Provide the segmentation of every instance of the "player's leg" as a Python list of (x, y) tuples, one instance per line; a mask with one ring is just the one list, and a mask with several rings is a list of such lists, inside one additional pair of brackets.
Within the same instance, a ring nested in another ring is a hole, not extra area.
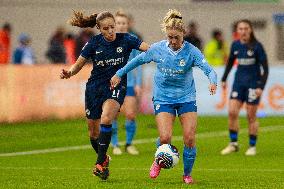
[(223, 155), (230, 154), (230, 153), (238, 151), (238, 145), (237, 140), (238, 142), (238, 135), (239, 127), (238, 118), (240, 110), (243, 104), (243, 102), (237, 99), (230, 99), (229, 102), (229, 116), (228, 120), (229, 126), (229, 134), (230, 142), (228, 146), (221, 151), (222, 156)]
[(256, 155), (256, 147), (257, 135), (259, 124), (257, 120), (256, 115), (258, 105), (254, 104), (247, 104), (246, 108), (247, 112), (247, 117), (249, 128), (249, 147), (245, 154), (248, 155)]
[(183, 152), (183, 163), (184, 167), (183, 180), (186, 184), (192, 184), (193, 182), (191, 175), (192, 169), (195, 161), (196, 155), (196, 151), (195, 138), (197, 123), (197, 110), (196, 103), (194, 100), (193, 102), (181, 104), (179, 108), (178, 109), (178, 113), (179, 117), (183, 130), (184, 147)]
[(121, 149), (119, 148), (118, 139), (118, 127), (117, 118), (115, 118), (112, 123), (112, 130), (111, 143), (113, 147), (113, 154), (116, 155), (121, 155), (122, 153)]
[[(171, 142), (172, 133), (172, 129), (176, 114), (175, 110), (169, 105), (158, 105), (160, 104), (154, 106), (155, 109), (156, 121), (159, 133), (159, 139), (161, 144), (170, 144)], [(161, 168), (156, 162), (155, 159), (150, 169), (150, 178), (155, 178), (159, 175)]]
[(123, 110), (126, 117), (125, 127), (126, 129), (126, 143), (125, 150), (130, 154), (134, 155), (138, 155), (139, 153), (135, 146), (132, 143), (134, 137), (136, 133), (136, 122), (135, 120), (137, 112), (137, 100), (135, 96), (126, 96), (124, 102), (123, 106), (124, 106)]
[(91, 144), (96, 153), (98, 154), (98, 141), (99, 133), (100, 119), (94, 119), (96, 120), (91, 119), (87, 119), (89, 135)]

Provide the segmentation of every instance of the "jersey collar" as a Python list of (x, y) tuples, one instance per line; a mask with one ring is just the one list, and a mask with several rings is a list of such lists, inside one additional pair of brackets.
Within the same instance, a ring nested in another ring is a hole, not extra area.
[(166, 45), (167, 47), (169, 52), (173, 55), (175, 56), (180, 52), (182, 51), (185, 45), (185, 40), (183, 43), (181, 47), (181, 48), (176, 51), (172, 50), (169, 45), (169, 43), (167, 40)]

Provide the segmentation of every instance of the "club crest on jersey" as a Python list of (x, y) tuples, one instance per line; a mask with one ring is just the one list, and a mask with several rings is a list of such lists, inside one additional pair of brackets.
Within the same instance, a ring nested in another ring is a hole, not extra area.
[(123, 50), (123, 48), (121, 47), (117, 47), (117, 53), (121, 53)]
[(179, 64), (181, 65), (179, 66), (185, 66), (186, 63), (184, 59), (180, 60)]
[(237, 55), (239, 52), (238, 51), (234, 51), (234, 55)]
[(252, 50), (248, 50), (247, 53), (248, 56), (252, 56), (254, 53), (254, 51)]

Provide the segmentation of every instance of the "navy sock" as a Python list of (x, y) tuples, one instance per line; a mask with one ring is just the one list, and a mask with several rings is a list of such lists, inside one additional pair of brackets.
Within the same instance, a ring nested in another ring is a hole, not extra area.
[(106, 153), (108, 149), (111, 140), (112, 126), (112, 125), (101, 124), (100, 127), (100, 134), (98, 140), (98, 158), (96, 163), (101, 165), (105, 160), (106, 156)]
[(254, 146), (256, 145), (257, 137), (256, 135), (249, 135), (249, 145), (253, 147)]
[(93, 148), (98, 155), (98, 138), (96, 138), (90, 137), (90, 141)]
[(238, 138), (238, 132), (233, 130), (229, 130), (229, 134), (231, 142), (237, 142)]

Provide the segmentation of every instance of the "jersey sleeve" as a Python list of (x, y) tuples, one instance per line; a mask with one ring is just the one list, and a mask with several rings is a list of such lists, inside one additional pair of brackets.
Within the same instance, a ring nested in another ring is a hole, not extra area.
[(153, 55), (154, 47), (151, 46), (146, 52), (143, 52), (134, 58), (126, 64), (123, 68), (119, 69), (116, 73), (117, 76), (121, 77), (137, 67), (146, 63), (151, 63), (149, 62), (153, 61)]
[(93, 50), (93, 41), (92, 39), (86, 43), (82, 49), (80, 55), (81, 56), (87, 59), (89, 59), (91, 57), (91, 53)]
[(222, 77), (222, 82), (225, 82), (228, 76), (228, 75), (232, 68), (235, 60), (236, 58), (236, 56), (234, 54), (235, 50), (234, 47), (234, 43), (232, 43), (229, 56), (228, 61), (226, 65), (226, 67), (224, 73)]
[(260, 79), (257, 82), (257, 87), (262, 88), (260, 89), (264, 89), (268, 76), (268, 72), (269, 72), (267, 56), (265, 51), (261, 43), (259, 43), (257, 51), (257, 61), (262, 68), (261, 70), (262, 70)]
[(211, 84), (213, 84), (217, 85), (217, 75), (215, 71), (213, 69), (208, 63), (204, 57), (200, 50), (199, 50), (195, 47), (193, 52), (194, 60), (194, 66), (196, 66), (200, 68), (208, 78)]
[(129, 49), (134, 49), (139, 50), (139, 48), (142, 42), (139, 38), (133, 35), (127, 33), (126, 35), (126, 39), (127, 39), (129, 45)]

